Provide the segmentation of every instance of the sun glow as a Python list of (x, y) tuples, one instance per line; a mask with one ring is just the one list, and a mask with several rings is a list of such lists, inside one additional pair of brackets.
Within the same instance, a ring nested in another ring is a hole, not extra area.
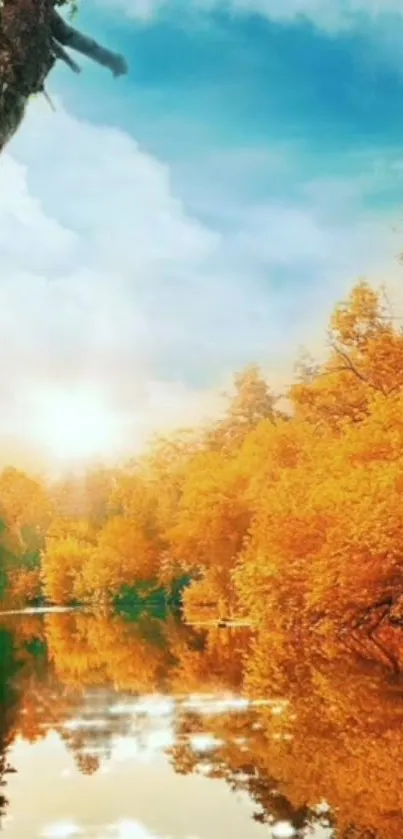
[(36, 398), (32, 418), (32, 434), (35, 440), (46, 452), (49, 456), (58, 461), (81, 461), (100, 456), (109, 456), (116, 450), (119, 443), (119, 436), (116, 418), (99, 394), (88, 388), (71, 390), (60, 388), (46, 391)]

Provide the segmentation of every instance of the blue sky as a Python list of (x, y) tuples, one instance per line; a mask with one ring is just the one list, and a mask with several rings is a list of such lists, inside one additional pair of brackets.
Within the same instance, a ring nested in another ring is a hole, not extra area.
[[(10, 429), (16, 409), (21, 417), (56, 380), (67, 388), (95, 386), (133, 439), (163, 419), (181, 422), (202, 412), (232, 371), (254, 360), (263, 363), (276, 386), (290, 379), (293, 360), (301, 344), (318, 346), (330, 309), (360, 274), (387, 281), (403, 311), (401, 279), (396, 257), (401, 247), (401, 207), (403, 191), (403, 60), (401, 49), (403, 18), (398, 0), (369, 3), (365, 0), (167, 0), (84, 0), (75, 24), (128, 58), (131, 73), (116, 81), (103, 69), (83, 60), (80, 78), (61, 66), (47, 85), (58, 107), (54, 115), (40, 99), (31, 105), (25, 123), (0, 165), (0, 229), (3, 282), (0, 292), (7, 309), (0, 324), (13, 356), (17, 385), (5, 387)], [(10, 327), (23, 321), (25, 342), (17, 341)], [(22, 422), (21, 435), (30, 435)]]
[[(131, 74), (117, 86), (112, 79), (107, 82), (96, 67), (88, 66), (80, 85), (64, 68), (59, 76), (66, 103), (74, 112), (98, 121), (112, 122), (135, 136), (147, 149), (174, 164), (203, 159), (206, 152), (250, 148), (263, 151), (291, 146), (306, 175), (342, 175), (367, 170), (368, 156), (399, 153), (403, 119), (400, 103), (403, 89), (403, 78), (400, 48), (403, 25), (401, 16), (382, 15), (373, 20), (365, 18), (343, 31), (326, 31), (308, 19), (274, 20), (255, 13), (216, 12), (182, 15), (173, 1), (163, 13), (142, 24), (114, 9), (113, 0), (110, 7), (83, 6), (79, 24), (103, 40), (115, 44), (130, 60)], [(261, 171), (254, 174), (255, 190), (263, 178), (266, 194), (271, 185), (263, 159)], [(279, 192), (287, 194), (296, 173), (292, 172), (290, 179), (280, 179)]]

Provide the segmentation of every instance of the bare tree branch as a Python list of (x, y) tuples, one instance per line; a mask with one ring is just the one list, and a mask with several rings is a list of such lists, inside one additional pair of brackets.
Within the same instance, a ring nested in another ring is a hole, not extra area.
[(128, 67), (125, 60), (122, 56), (107, 49), (94, 40), (80, 32), (65, 22), (54, 9), (51, 19), (51, 31), (55, 41), (76, 51), (84, 55), (95, 62), (110, 69), (115, 77), (124, 75), (128, 72)]
[(56, 58), (60, 59), (69, 66), (72, 71), (78, 74), (81, 72), (81, 68), (79, 66), (68, 54), (58, 41), (57, 42), (53, 37), (52, 42), (52, 48)]
[(361, 373), (354, 364), (348, 354), (342, 350), (336, 345), (332, 344), (332, 348), (337, 355), (342, 358), (346, 365), (345, 369), (349, 371), (355, 375), (358, 379), (368, 386), (372, 388), (377, 391), (381, 392), (385, 396), (387, 396), (387, 392), (385, 390), (382, 385), (377, 385)]

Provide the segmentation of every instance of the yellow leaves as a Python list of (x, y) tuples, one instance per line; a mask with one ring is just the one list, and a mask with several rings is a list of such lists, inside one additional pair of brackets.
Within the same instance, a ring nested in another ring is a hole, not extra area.
[[(168, 586), (185, 572), (194, 578), (183, 599), (185, 614), (192, 616), (214, 608), (216, 616), (242, 615), (267, 628), (275, 615), (278, 647), (286, 648), (295, 633), (310, 633), (312, 627), (337, 631), (385, 596), (394, 600), (403, 593), (403, 562), (400, 548), (403, 523), (403, 335), (388, 316), (380, 294), (362, 282), (354, 288), (347, 302), (337, 307), (331, 321), (329, 356), (323, 364), (305, 366), (301, 377), (290, 390), (291, 406), (289, 415), (280, 414), (270, 387), (257, 367), (250, 367), (234, 378), (234, 390), (223, 417), (211, 426), (155, 440), (143, 457), (118, 470), (95, 470), (84, 478), (67, 480), (51, 493), (55, 511), (50, 519), (44, 489), (14, 471), (0, 475), (0, 500), (6, 511), (9, 540), (19, 541), (18, 551), (24, 552), (24, 524), (34, 523), (36, 515), (48, 530), (41, 569), (46, 595), (56, 603), (74, 599), (108, 601), (124, 586), (152, 580)], [(25, 585), (16, 577), (16, 591)]]
[(86, 685), (99, 685), (113, 684), (118, 691), (146, 692), (155, 690), (159, 672), (162, 671), (166, 655), (161, 646), (145, 639), (141, 634), (142, 625), (124, 622), (113, 616), (76, 614), (50, 615), (46, 616), (47, 637), (49, 652), (56, 674), (66, 687), (82, 689)]
[[(86, 519), (55, 522), (50, 531), (60, 542), (71, 537), (87, 546), (73, 584), (59, 583), (84, 597), (112, 596), (122, 586), (153, 578), (168, 582), (185, 570), (195, 576), (184, 597), (185, 614), (194, 615), (214, 607), (216, 615), (231, 612), (248, 616), (255, 622), (267, 625), (272, 614), (281, 615), (282, 631), (294, 631), (297, 625), (341, 623), (375, 599), (401, 585), (400, 534), (402, 522), (403, 452), (403, 399), (400, 388), (403, 366), (403, 338), (386, 314), (380, 295), (364, 283), (358, 284), (345, 304), (338, 306), (331, 321), (329, 358), (322, 365), (310, 366), (289, 392), (294, 413), (287, 417), (278, 412), (271, 390), (258, 369), (251, 366), (234, 379), (234, 392), (224, 418), (206, 432), (186, 432), (156, 440), (144, 457), (113, 475), (96, 474), (86, 483), (87, 505), (99, 511)], [(101, 511), (106, 486), (112, 487), (107, 506), (107, 519), (102, 521)]]
[(7, 595), (13, 605), (28, 603), (33, 601), (38, 598), (41, 592), (41, 577), (39, 569), (34, 569), (18, 568), (12, 575), (10, 590)]
[(44, 527), (49, 520), (53, 509), (45, 489), (40, 482), (28, 476), (24, 473), (9, 466), (0, 473), (0, 500), (8, 522), (22, 526), (33, 526)]
[(403, 334), (395, 328), (393, 320), (389, 317), (380, 295), (363, 282), (354, 288), (347, 303), (337, 307), (331, 322), (330, 337), (330, 352), (327, 362), (319, 369), (307, 374), (291, 388), (289, 396), (297, 412), (312, 422), (321, 423), (335, 430), (340, 428), (344, 420), (354, 423), (360, 422), (370, 412), (372, 399), (378, 394), (386, 398), (399, 391), (403, 384)]
[(379, 293), (373, 289), (366, 283), (361, 280), (353, 289), (347, 303), (340, 304), (336, 307), (331, 319), (330, 326), (332, 337), (345, 346), (360, 346), (373, 334), (384, 328), (386, 308)]
[(180, 559), (184, 566), (191, 569), (208, 567), (214, 565), (230, 568), (235, 561), (246, 534), (249, 523), (248, 509), (244, 501), (244, 480), (234, 459), (220, 452), (207, 452), (195, 457), (191, 464), (183, 486), (181, 498), (177, 508), (176, 524), (168, 531), (167, 535), (173, 554)]
[(52, 506), (45, 488), (39, 481), (29, 477), (25, 473), (10, 467), (3, 470), (0, 474), (0, 517), (2, 524), (2, 530), (0, 534), (0, 546), (17, 560), (26, 554), (36, 552), (43, 542), (43, 537), (52, 515)]
[(93, 527), (98, 527), (107, 519), (109, 499), (115, 484), (115, 476), (113, 470), (99, 468), (90, 470), (83, 476), (67, 476), (52, 486), (51, 493), (56, 516), (68, 520), (75, 519), (85, 521)]
[(47, 531), (47, 540), (48, 544), (52, 540), (60, 540), (73, 537), (80, 541), (92, 543), (96, 543), (97, 532), (91, 523), (84, 519), (78, 518), (79, 519), (62, 517), (62, 518), (55, 517), (52, 521)]
[[(55, 729), (76, 758), (93, 751), (104, 761), (116, 739), (136, 722), (135, 736), (148, 735), (149, 716), (136, 707), (137, 698), (154, 694), (172, 697), (174, 748), (167, 753), (177, 772), (207, 771), (211, 778), (225, 778), (234, 790), (247, 790), (265, 821), (290, 818), (300, 831), (321, 831), (317, 808), (322, 800), (329, 806), (334, 831), (341, 836), (375, 836), (379, 839), (399, 839), (402, 831), (403, 771), (401, 756), (403, 737), (401, 689), (376, 676), (375, 671), (334, 654), (329, 643), (330, 660), (311, 654), (305, 635), (300, 644), (291, 643), (277, 627), (281, 616), (272, 615), (271, 627), (265, 631), (209, 628), (206, 634), (170, 620), (158, 630), (152, 621), (137, 624), (95, 614), (47, 614), (40, 630), (31, 625), (28, 632), (47, 643), (47, 670), (27, 648), (26, 628), (19, 626), (14, 641), (24, 648), (24, 666), (15, 673), (16, 696), (20, 702), (12, 716), (12, 737), (21, 735), (33, 742)], [(218, 746), (202, 754), (192, 741), (193, 735), (205, 735)], [(103, 728), (65, 726), (66, 721), (87, 720), (103, 719)], [(121, 716), (110, 712), (120, 693), (122, 701)], [(96, 764), (79, 760), (82, 770), (96, 769)]]
[(183, 597), (183, 610), (186, 621), (193, 623), (202, 623), (207, 620), (217, 620), (218, 616), (216, 592), (212, 588), (210, 579), (205, 575), (201, 580), (197, 580), (191, 583), (189, 587), (185, 590)]
[(92, 513), (87, 520), (82, 517), (82, 502), (77, 502), (80, 513), (79, 517), (65, 516), (55, 519), (48, 531), (47, 546), (43, 563), (43, 574), (46, 595), (54, 602), (67, 602), (72, 599), (83, 601), (90, 599), (111, 599), (123, 585), (134, 585), (140, 580), (149, 580), (158, 574), (161, 547), (154, 507), (154, 499), (146, 482), (138, 476), (138, 470), (124, 470), (115, 476), (112, 490), (108, 496), (109, 517), (102, 523), (102, 518), (105, 508), (106, 488), (111, 485), (110, 475), (100, 471), (89, 476), (85, 485), (86, 493), (91, 485), (95, 495), (90, 494), (85, 503)]
[(49, 540), (44, 551), (42, 561), (42, 572), (44, 591), (45, 595), (51, 603), (58, 605), (68, 604), (80, 597), (82, 593), (81, 578), (81, 573), (89, 559), (94, 547), (72, 536), (59, 540)]
[(147, 569), (148, 561), (153, 559), (153, 545), (149, 541), (144, 523), (140, 518), (133, 518), (115, 517), (110, 519), (101, 533), (98, 540), (98, 548), (100, 551), (113, 552), (117, 554), (122, 563), (130, 559), (134, 559), (138, 562), (139, 566), (143, 563)]
[(129, 469), (118, 472), (109, 500), (109, 508), (113, 515), (122, 514), (128, 516), (135, 510), (138, 505), (144, 498), (144, 482), (137, 468), (133, 470)]
[(141, 580), (151, 580), (158, 569), (158, 555), (156, 547), (148, 537), (144, 527), (144, 523), (140, 520), (115, 517), (108, 522), (99, 537), (97, 545), (83, 568), (82, 575), (87, 591), (91, 593), (104, 593), (109, 596), (117, 593), (123, 584), (132, 585)]
[(309, 424), (290, 422), (285, 430), (291, 441), (294, 428), (300, 450), (287, 460), (283, 454), (281, 467), (275, 468), (277, 452), (282, 453), (275, 438), (284, 434), (283, 428), (271, 432), (265, 449), (263, 433), (259, 438), (266, 456), (264, 466), (259, 467), (259, 458), (254, 451), (254, 471), (248, 495), (253, 517), (248, 544), (239, 559), (234, 579), (240, 599), (247, 606), (249, 615), (255, 620), (264, 622), (266, 612), (283, 608), (284, 600), (292, 608), (299, 608), (301, 621), (309, 622), (319, 610), (324, 621), (329, 616), (338, 622), (349, 616), (355, 604), (356, 613), (384, 594), (403, 585), (403, 565), (400, 556), (403, 505), (400, 489), (403, 483), (402, 404), (400, 394), (387, 399), (378, 394), (371, 398), (369, 415), (360, 423), (345, 424), (342, 434), (313, 434)]
[(234, 393), (228, 397), (228, 407), (224, 417), (209, 429), (205, 437), (206, 448), (218, 451), (236, 451), (246, 437), (261, 421), (268, 419), (273, 423), (277, 414), (275, 406), (275, 398), (270, 389), (266, 380), (257, 366), (252, 365), (234, 376)]

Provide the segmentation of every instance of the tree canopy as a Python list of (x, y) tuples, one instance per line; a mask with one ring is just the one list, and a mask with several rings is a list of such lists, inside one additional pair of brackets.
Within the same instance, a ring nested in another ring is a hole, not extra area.
[(236, 619), (275, 633), (279, 647), (289, 649), (295, 639), (317, 639), (317, 643), (348, 643), (396, 670), (400, 667), (398, 636), (403, 606), (403, 566), (401, 557), (403, 417), (402, 370), (403, 332), (385, 308), (382, 293), (360, 282), (346, 301), (336, 307), (329, 326), (329, 355), (321, 365), (304, 365), (286, 391), (288, 411), (280, 410), (279, 399), (258, 367), (250, 367), (235, 376), (225, 415), (210, 425), (153, 440), (141, 456), (116, 469), (100, 469), (50, 485), (10, 468), (0, 473), (2, 602), (45, 601), (58, 604), (102, 602), (110, 606), (140, 589), (145, 596), (181, 596), (182, 609), (188, 621)]

